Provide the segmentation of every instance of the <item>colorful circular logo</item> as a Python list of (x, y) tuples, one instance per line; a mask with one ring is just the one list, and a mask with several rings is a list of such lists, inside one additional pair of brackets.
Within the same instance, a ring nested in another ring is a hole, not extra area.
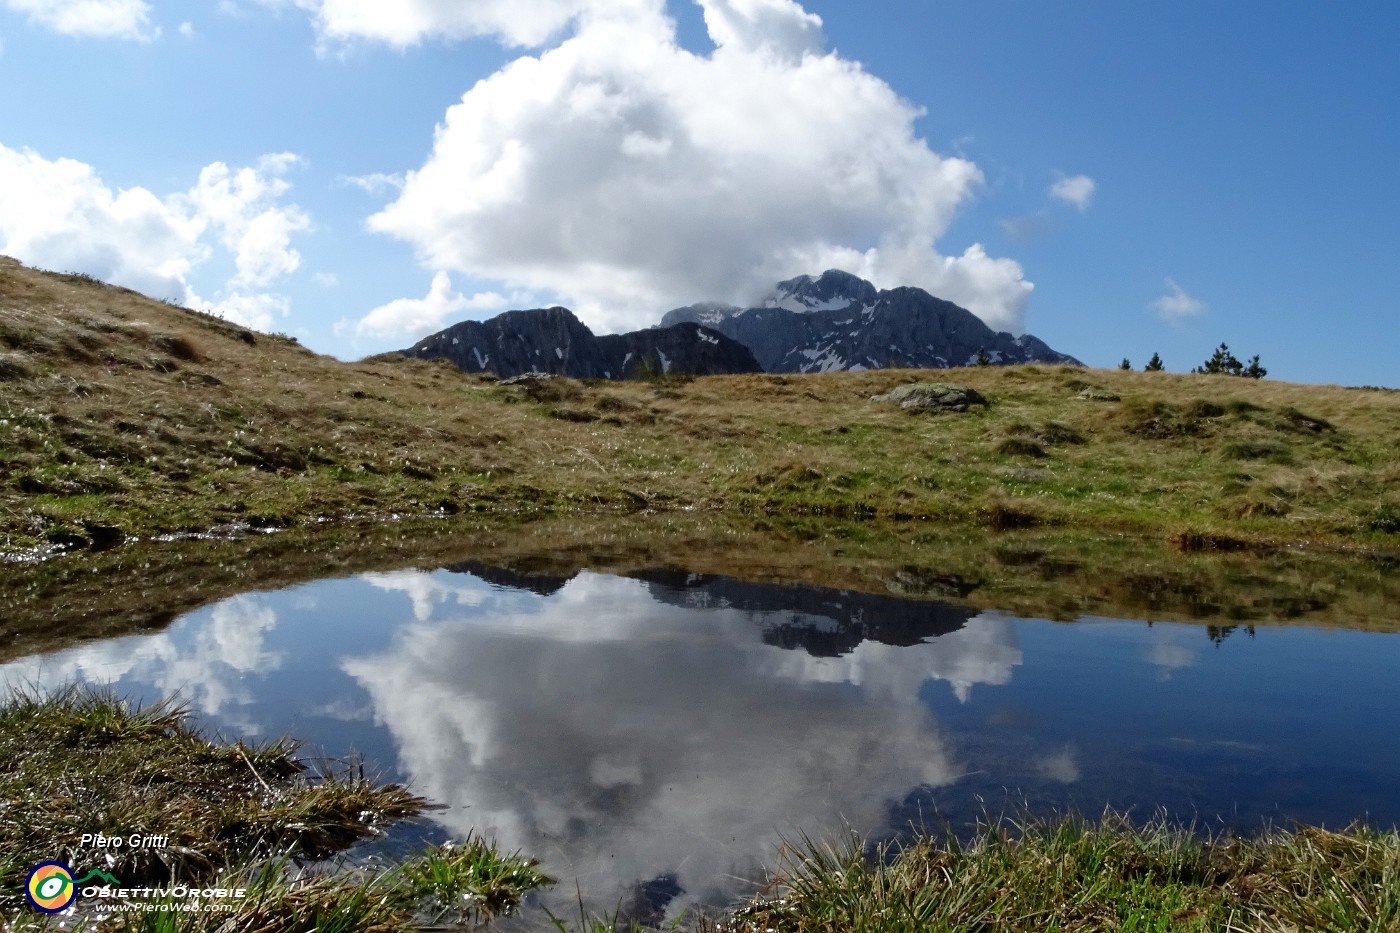
[(75, 900), (77, 891), (72, 872), (68, 866), (59, 862), (51, 861), (38, 864), (31, 871), (27, 879), (26, 894), (31, 905), (39, 911), (47, 913), (58, 913), (68, 908)]

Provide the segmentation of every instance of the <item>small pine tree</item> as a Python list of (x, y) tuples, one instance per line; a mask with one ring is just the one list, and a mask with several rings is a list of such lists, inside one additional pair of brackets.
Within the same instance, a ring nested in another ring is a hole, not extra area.
[(984, 348), (979, 348), (979, 349), (976, 359), (976, 365), (981, 366), (987, 366), (991, 364), (991, 360)]
[(1154, 352), (1151, 358), (1144, 368), (1144, 372), (1156, 372), (1163, 371), (1165, 367), (1158, 353)]
[(1132, 369), (1132, 365), (1129, 359), (1125, 357), (1120, 364), (1119, 367), (1120, 370), (1128, 371)]
[(1229, 349), (1227, 344), (1222, 342), (1210, 358), (1201, 366), (1194, 368), (1192, 373), (1203, 374), (1216, 374), (1241, 375), (1244, 367)]
[(1224, 374), (1249, 378), (1260, 379), (1267, 375), (1267, 369), (1260, 364), (1260, 357), (1256, 354), (1246, 366), (1232, 353), (1223, 341), (1209, 360), (1192, 370), (1193, 373), (1204, 374)]

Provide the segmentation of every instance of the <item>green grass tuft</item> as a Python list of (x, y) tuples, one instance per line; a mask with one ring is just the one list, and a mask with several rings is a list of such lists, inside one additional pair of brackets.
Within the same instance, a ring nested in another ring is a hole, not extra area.
[(376, 785), (346, 773), (309, 777), (288, 739), (260, 746), (210, 743), (189, 726), (184, 709), (169, 700), (138, 708), (105, 692), (73, 687), (55, 693), (13, 692), (0, 706), (0, 893), (0, 929), (13, 930), (66, 929), (67, 918), (42, 918), (22, 906), (24, 878), (37, 858), (58, 859), (81, 871), (97, 863), (92, 847), (80, 847), (80, 833), (168, 835), (166, 849), (110, 848), (101, 855), (100, 866), (128, 889), (186, 884), (247, 889), (230, 912), (190, 912), (190, 900), (150, 899), (103, 922), (102, 929), (128, 933), (402, 933), (444, 923), (475, 923), (511, 912), (526, 892), (552, 883), (528, 857), (501, 854), (480, 838), (438, 847), (386, 869), (301, 867), (322, 861), (375, 832), (382, 823), (420, 813), (425, 802), (395, 785)]
[(1378, 931), (1400, 929), (1400, 836), (1359, 827), (1340, 833), (1306, 827), (1293, 832), (1271, 831), (1254, 838), (1208, 837), (1158, 819), (1137, 827), (1111, 811), (1095, 824), (1073, 816), (1052, 820), (994, 821), (983, 824), (971, 840), (921, 838), (902, 848), (868, 846), (856, 836), (834, 846), (804, 838), (783, 850), (780, 873), (764, 895), (735, 912), (727, 930), (784, 933), (898, 933), (1055, 930), (1064, 933), (1097, 933), (1101, 931), (1272, 931), (1295, 930)]
[[(280, 851), (321, 859), (376, 831), (381, 824), (419, 813), (425, 802), (396, 785), (375, 785), (349, 772), (311, 777), (295, 756), (296, 744), (286, 739), (260, 745), (210, 743), (189, 725), (184, 708), (169, 700), (139, 708), (104, 691), (75, 686), (51, 694), (15, 691), (0, 707), (0, 801), (0, 852), (42, 854), (77, 865), (92, 859), (80, 842), (85, 833), (124, 837), (134, 834), (169, 835), (167, 849), (119, 847), (108, 855), (108, 868), (128, 885), (165, 883), (173, 878), (204, 880), (233, 865)], [(18, 899), (23, 878), (0, 876), (0, 907)]]

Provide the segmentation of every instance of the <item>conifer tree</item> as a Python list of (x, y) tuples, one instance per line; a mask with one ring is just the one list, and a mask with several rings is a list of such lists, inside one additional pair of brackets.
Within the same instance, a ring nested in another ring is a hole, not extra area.
[(1202, 374), (1217, 374), (1240, 375), (1243, 369), (1243, 365), (1229, 349), (1227, 344), (1223, 342), (1214, 352), (1213, 355), (1200, 366), (1193, 369), (1193, 373)]
[(1128, 358), (1124, 357), (1118, 368), (1121, 370), (1127, 371), (1132, 369), (1132, 365)]
[(1229, 349), (1228, 345), (1223, 342), (1214, 352), (1211, 358), (1192, 370), (1193, 373), (1204, 374), (1222, 374), (1259, 379), (1267, 375), (1267, 369), (1260, 365), (1260, 357), (1256, 354), (1246, 367)]
[(1144, 372), (1158, 372), (1164, 370), (1164, 365), (1158, 353), (1154, 352), (1151, 358), (1144, 368)]

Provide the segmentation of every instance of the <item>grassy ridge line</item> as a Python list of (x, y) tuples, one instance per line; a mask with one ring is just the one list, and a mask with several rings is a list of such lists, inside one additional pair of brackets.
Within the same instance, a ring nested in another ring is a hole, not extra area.
[(1400, 393), (1213, 377), (1026, 366), (973, 368), (932, 375), (975, 387), (993, 403), (964, 415), (917, 416), (869, 398), (929, 373), (890, 370), (810, 376), (759, 375), (626, 383), (557, 382), (535, 389), (504, 387), (440, 364), (389, 358), (347, 363), (315, 355), (288, 338), (260, 334), (79, 277), (41, 273), (0, 258), (0, 532), (0, 551), (13, 553), (45, 543), (99, 547), (125, 537), (202, 530), (221, 525), (282, 526), (355, 516), (473, 511), (508, 514), (689, 509), (922, 520), (1000, 528), (1051, 525), (1171, 537), (1187, 548), (1318, 541), (1394, 548), (1400, 528)]

